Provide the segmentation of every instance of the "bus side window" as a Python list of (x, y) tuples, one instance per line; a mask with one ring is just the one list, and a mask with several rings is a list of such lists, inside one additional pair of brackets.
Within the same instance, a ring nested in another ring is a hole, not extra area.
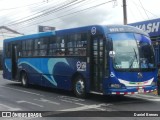
[(49, 56), (56, 55), (56, 50), (57, 48), (56, 37), (54, 36), (50, 38), (49, 43), (49, 50), (48, 54)]
[(11, 50), (11, 44), (9, 43), (5, 43), (5, 51), (6, 57), (11, 57), (11, 52), (10, 54)]
[(70, 55), (74, 55), (74, 34), (70, 34), (72, 35), (68, 35), (68, 39), (66, 43), (67, 50), (66, 48), (67, 52), (66, 50), (67, 54), (65, 55), (69, 56)]
[(64, 56), (65, 54), (65, 41), (66, 37), (64, 36), (56, 36), (58, 37), (53, 37), (55, 38), (51, 39), (49, 46), (50, 46), (49, 53), (51, 54), (52, 52), (52, 55), (57, 56)]
[(38, 51), (39, 47), (39, 39), (35, 39), (34, 42), (34, 46), (33, 50), (34, 50), (33, 54), (34, 56), (38, 56), (39, 54), (39, 49)]
[(26, 50), (25, 48), (26, 52), (26, 56), (32, 56), (33, 44), (33, 40), (32, 39), (30, 40), (26, 40)]
[(87, 33), (81, 33), (81, 38), (79, 42), (78, 40), (79, 45), (77, 45), (81, 48), (79, 48), (79, 52), (80, 56), (86, 56), (87, 40)]
[(25, 57), (26, 55), (26, 50), (25, 52), (26, 48), (26, 41), (22, 41), (22, 57)]
[(61, 36), (58, 42), (59, 44), (60, 52), (60, 56), (64, 56), (65, 54), (65, 44), (66, 36)]
[(48, 39), (49, 38), (40, 38), (40, 42), (39, 40), (40, 44), (39, 43), (40, 47), (38, 48), (45, 50), (47, 49)]
[(33, 56), (38, 56), (38, 50), (34, 50), (34, 52)]
[(86, 54), (86, 48), (79, 48), (78, 50), (78, 54), (81, 56), (85, 56)]
[(45, 50), (40, 50), (40, 56), (46, 56), (47, 51)]
[(40, 39), (39, 43), (40, 41), (39, 46), (39, 50), (40, 48), (39, 52), (39, 56), (46, 56), (47, 54), (47, 50), (48, 40), (49, 42), (48, 38), (40, 38)]
[(68, 55), (81, 56), (85, 56), (86, 54), (87, 40), (87, 33), (78, 33), (74, 34), (68, 35), (68, 39), (66, 45), (68, 53)]

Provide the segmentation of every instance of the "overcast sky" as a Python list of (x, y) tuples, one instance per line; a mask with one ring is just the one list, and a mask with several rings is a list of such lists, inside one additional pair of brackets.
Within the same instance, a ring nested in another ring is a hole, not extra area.
[[(123, 24), (123, 21), (122, 0), (117, 0), (117, 2), (109, 2), (113, 0), (47, 0), (33, 0), (0, 0), (0, 26), (7, 26), (21, 33), (28, 34), (36, 33), (38, 28), (37, 26), (40, 25), (49, 26), (53, 26), (57, 28), (55, 29), (60, 29), (71, 28), (81, 26), (96, 24)], [(128, 23), (132, 23), (151, 19), (159, 18), (160, 16), (160, 0), (127, 0), (127, 5)]]

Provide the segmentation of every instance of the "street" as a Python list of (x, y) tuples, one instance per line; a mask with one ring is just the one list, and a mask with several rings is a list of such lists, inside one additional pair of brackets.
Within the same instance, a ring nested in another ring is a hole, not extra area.
[[(83, 99), (77, 98), (71, 92), (60, 90), (58, 90), (47, 88), (35, 86), (31, 86), (27, 88), (22, 87), (20, 83), (18, 83), (6, 80), (3, 79), (2, 74), (0, 77), (0, 111), (55, 111), (61, 111), (61, 113), (73, 111), (159, 111), (160, 109), (160, 97), (157, 96), (152, 94), (142, 94), (122, 96), (117, 97), (109, 96), (105, 96), (92, 94), (91, 93), (87, 99)], [(52, 113), (49, 115), (54, 116)]]

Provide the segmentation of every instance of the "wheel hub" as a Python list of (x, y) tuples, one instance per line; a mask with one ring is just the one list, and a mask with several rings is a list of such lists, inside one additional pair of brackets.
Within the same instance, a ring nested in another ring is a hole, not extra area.
[(84, 90), (84, 82), (82, 80), (78, 80), (80, 81), (77, 81), (76, 85), (76, 89), (77, 93), (82, 94), (83, 94)]

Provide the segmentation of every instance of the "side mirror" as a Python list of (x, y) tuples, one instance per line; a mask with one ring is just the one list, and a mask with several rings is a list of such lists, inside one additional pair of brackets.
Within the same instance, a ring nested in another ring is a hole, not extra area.
[(115, 57), (115, 53), (116, 55), (115, 51), (109, 51), (109, 55), (111, 58)]

